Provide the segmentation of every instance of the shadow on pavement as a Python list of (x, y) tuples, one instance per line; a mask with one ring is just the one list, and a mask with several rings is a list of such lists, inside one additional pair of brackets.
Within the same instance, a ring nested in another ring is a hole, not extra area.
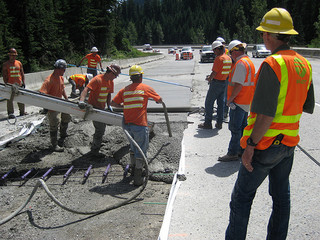
[(240, 162), (239, 161), (235, 161), (233, 162), (219, 162), (217, 163), (213, 166), (205, 169), (206, 173), (215, 175), (215, 176), (223, 178), (231, 176), (233, 174), (238, 171), (240, 166)]

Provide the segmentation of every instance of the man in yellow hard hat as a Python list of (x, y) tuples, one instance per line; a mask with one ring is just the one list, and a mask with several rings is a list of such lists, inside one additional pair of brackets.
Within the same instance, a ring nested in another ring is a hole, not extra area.
[[(161, 103), (162, 101), (161, 97), (156, 93), (154, 89), (147, 85), (142, 83), (143, 71), (141, 67), (137, 65), (133, 65), (129, 70), (130, 79), (132, 83), (119, 91), (110, 104), (115, 107), (123, 108), (124, 118), (124, 129), (128, 131), (128, 132), (137, 143), (146, 157), (149, 141), (149, 132), (147, 118), (147, 109), (148, 99), (150, 98), (154, 99), (157, 103)], [(138, 186), (144, 183), (142, 173), (144, 165), (144, 160), (142, 155), (135, 145), (130, 140), (130, 151), (131, 165), (134, 175), (134, 185)]]
[(273, 53), (261, 65), (256, 76), (257, 83), (248, 119), (248, 124), (244, 131), (240, 143), (244, 151), (237, 179), (231, 196), (229, 225), (226, 231), (226, 239), (245, 239), (251, 206), (257, 189), (268, 175), (269, 179), (269, 193), (272, 197), (273, 202), (272, 211), (268, 226), (267, 239), (285, 240), (287, 235), (290, 211), (290, 196), (289, 177), (293, 162), (295, 146), (299, 143), (299, 122), (302, 112), (313, 113), (314, 105), (314, 94), (312, 80), (312, 71), (310, 63), (303, 57), (288, 47), (289, 36), (299, 34), (294, 29), (292, 19), (288, 11), (281, 8), (274, 8), (265, 14), (257, 30), (261, 31), (265, 46)]

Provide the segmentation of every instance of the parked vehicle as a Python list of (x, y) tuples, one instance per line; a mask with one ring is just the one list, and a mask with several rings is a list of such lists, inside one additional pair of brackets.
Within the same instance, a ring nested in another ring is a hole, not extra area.
[(153, 49), (150, 44), (144, 44), (143, 47), (143, 51), (152, 50), (153, 50)]
[(181, 50), (181, 54), (180, 58), (184, 60), (186, 60), (193, 59), (193, 52), (194, 50), (190, 47), (183, 47)]
[(173, 48), (169, 48), (168, 50), (168, 54), (175, 54), (176, 52), (177, 51)]
[(252, 55), (253, 59), (255, 57), (259, 58), (260, 57), (266, 57), (270, 55), (271, 55), (271, 51), (267, 49), (266, 48), (264, 44), (258, 44), (253, 46)]
[(215, 56), (214, 51), (213, 53), (212, 46), (210, 45), (206, 45), (201, 48), (203, 49), (200, 49), (200, 60), (202, 63), (205, 62), (214, 62)]

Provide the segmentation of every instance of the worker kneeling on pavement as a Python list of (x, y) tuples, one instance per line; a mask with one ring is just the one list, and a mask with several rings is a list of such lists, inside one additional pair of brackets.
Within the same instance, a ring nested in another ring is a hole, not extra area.
[[(43, 83), (39, 91), (42, 93), (50, 95), (58, 98), (62, 98), (62, 95), (67, 101), (68, 99), (65, 90), (64, 80), (63, 76), (67, 67), (66, 60), (60, 59), (55, 62), (54, 67), (55, 68), (52, 74), (47, 77)], [(71, 116), (65, 113), (61, 113), (61, 123), (58, 117), (59, 112), (50, 110), (46, 113), (49, 120), (50, 135), (52, 147), (53, 151), (61, 152), (65, 149), (62, 148), (64, 140), (67, 136), (67, 132), (68, 124), (71, 120)], [(59, 126), (60, 124), (60, 138), (58, 142), (57, 134)]]
[[(84, 109), (86, 108), (87, 104), (84, 102), (87, 95), (89, 93), (88, 103), (94, 107), (98, 109), (105, 110), (106, 104), (108, 110), (112, 111), (110, 105), (111, 99), (111, 95), (114, 91), (114, 84), (113, 80), (121, 73), (121, 68), (117, 65), (110, 65), (104, 74), (100, 74), (94, 77), (84, 89), (80, 96), (80, 100), (78, 104), (79, 108)], [(91, 146), (91, 150), (90, 154), (96, 157), (101, 157), (105, 156), (101, 153), (99, 153), (101, 147), (102, 141), (106, 126), (106, 124), (101, 122), (93, 121), (93, 124), (95, 128), (95, 132), (93, 137), (93, 141)]]
[(76, 89), (79, 89), (81, 96), (81, 94), (83, 90), (88, 84), (93, 77), (93, 75), (91, 74), (73, 74), (75, 75), (71, 75), (68, 79), (69, 83), (72, 85), (72, 89), (70, 97), (73, 98), (79, 97), (78, 96), (77, 92), (76, 94)]
[[(128, 131), (131, 136), (137, 143), (146, 157), (149, 141), (149, 130), (147, 122), (147, 109), (148, 99), (150, 98), (154, 99), (158, 103), (162, 103), (162, 98), (156, 93), (154, 89), (147, 85), (142, 83), (143, 75), (143, 71), (141, 67), (137, 65), (135, 65), (130, 68), (129, 73), (132, 83), (119, 91), (110, 104), (115, 107), (123, 108), (124, 118), (124, 129)], [(130, 140), (130, 153), (131, 165), (134, 175), (134, 185), (139, 186), (143, 184), (143, 174), (144, 160), (142, 155), (135, 145)]]

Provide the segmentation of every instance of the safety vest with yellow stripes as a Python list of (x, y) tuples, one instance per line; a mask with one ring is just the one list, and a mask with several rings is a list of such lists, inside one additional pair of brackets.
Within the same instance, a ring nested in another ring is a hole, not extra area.
[(244, 82), (242, 86), (243, 86), (241, 90), (238, 95), (234, 98), (233, 102), (243, 105), (250, 105), (253, 98), (255, 87), (255, 68), (253, 63), (249, 57), (248, 56), (244, 56), (236, 62), (232, 69), (229, 79), (227, 93), (228, 99), (229, 99), (232, 93), (235, 83), (231, 81), (234, 75), (234, 72), (236, 68), (239, 63), (243, 63), (246, 69), (246, 77)]
[(144, 90), (135, 90), (133, 91), (124, 91), (124, 99), (123, 108), (126, 109), (139, 109), (143, 108), (144, 100)]
[[(282, 134), (283, 136), (281, 143), (287, 146), (292, 147), (297, 145), (300, 139), (299, 136), (299, 121), (303, 110), (303, 106), (307, 97), (307, 93), (309, 89), (312, 79), (312, 69), (310, 63), (302, 56), (291, 50), (284, 50), (277, 53), (266, 58), (265, 62), (269, 64), (274, 71), (280, 83), (280, 90), (278, 98), (278, 102), (275, 116), (269, 128), (256, 147), (256, 149), (263, 150), (267, 148), (272, 144), (279, 144), (279, 142), (275, 140), (278, 135)], [(251, 134), (254, 127), (257, 115), (256, 113), (251, 112), (248, 118), (248, 124), (244, 131), (243, 136), (240, 142), (242, 148), (246, 148), (246, 142)], [(261, 66), (256, 77), (258, 78), (261, 70)]]
[[(221, 66), (221, 71), (217, 71), (215, 76), (214, 78), (218, 80), (226, 80), (229, 75), (230, 71), (231, 71), (232, 61), (230, 57), (225, 54), (221, 54), (223, 55), (216, 57), (218, 58), (217, 61), (223, 62), (221, 63), (223, 64), (218, 66)], [(215, 60), (214, 65), (216, 64), (216, 60)], [(213, 65), (213, 69), (214, 71), (214, 67)]]
[(99, 95), (97, 99), (98, 102), (102, 103), (106, 103), (109, 92), (108, 87), (103, 87), (103, 85), (100, 89)]
[(21, 62), (17, 60), (16, 59), (13, 63), (9, 63), (8, 66), (8, 83), (14, 84), (15, 83), (21, 85), (22, 81), (22, 77), (20, 72), (21, 70)]
[(75, 82), (77, 86), (82, 86), (86, 81), (86, 75), (82, 74), (76, 74), (72, 75), (68, 78), (70, 78)]

